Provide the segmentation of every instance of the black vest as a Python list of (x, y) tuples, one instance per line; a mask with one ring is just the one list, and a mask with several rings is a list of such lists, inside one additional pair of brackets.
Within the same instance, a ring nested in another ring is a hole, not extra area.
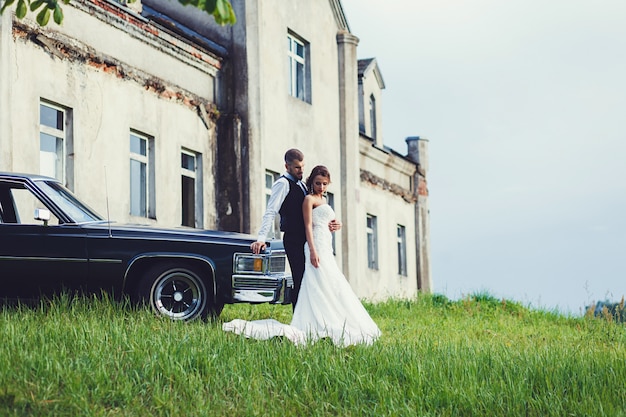
[(279, 211), (280, 217), (280, 229), (281, 231), (295, 235), (305, 235), (304, 221), (303, 216), (302, 206), (305, 195), (303, 191), (299, 185), (288, 177), (282, 176), (287, 179), (289, 184), (289, 191)]

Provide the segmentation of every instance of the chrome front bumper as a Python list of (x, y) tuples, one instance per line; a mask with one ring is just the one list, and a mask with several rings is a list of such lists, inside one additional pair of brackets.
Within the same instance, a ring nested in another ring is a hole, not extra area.
[(232, 276), (232, 294), (233, 302), (261, 303), (282, 304), (289, 304), (291, 301), (291, 292), (293, 288), (293, 280), (291, 275), (285, 274), (259, 275), (247, 275), (240, 274)]

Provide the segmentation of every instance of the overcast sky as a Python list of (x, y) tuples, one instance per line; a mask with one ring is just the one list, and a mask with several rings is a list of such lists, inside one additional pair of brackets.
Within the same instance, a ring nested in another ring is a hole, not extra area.
[(376, 57), (386, 85), (383, 95), (383, 128), (385, 144), (405, 154), (407, 135), (429, 138), (430, 166), (428, 177), (430, 196), (433, 290), (454, 299), (480, 291), (549, 310), (579, 314), (585, 306), (599, 300), (619, 301), (626, 291), (626, 0), (387, 0), (341, 0), (352, 32), (359, 38), (358, 58)]

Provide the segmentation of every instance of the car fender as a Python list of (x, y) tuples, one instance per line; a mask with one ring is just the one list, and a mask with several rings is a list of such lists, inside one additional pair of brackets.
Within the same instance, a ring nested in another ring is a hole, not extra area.
[(123, 287), (125, 291), (127, 289), (128, 279), (132, 272), (133, 268), (144, 261), (148, 261), (151, 265), (155, 261), (180, 260), (190, 260), (195, 262), (199, 261), (209, 268), (211, 272), (211, 277), (204, 277), (207, 284), (210, 284), (210, 288), (212, 288), (212, 297), (215, 298), (217, 293), (216, 274), (216, 267), (212, 259), (198, 254), (162, 252), (151, 252), (149, 253), (141, 253), (130, 259), (125, 271), (124, 270)]

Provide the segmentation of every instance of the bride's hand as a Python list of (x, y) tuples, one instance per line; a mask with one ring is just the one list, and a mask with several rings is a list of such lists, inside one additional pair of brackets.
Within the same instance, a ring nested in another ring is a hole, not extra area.
[(320, 267), (319, 266), (319, 257), (314, 249), (310, 251), (310, 256), (311, 264), (316, 268)]

